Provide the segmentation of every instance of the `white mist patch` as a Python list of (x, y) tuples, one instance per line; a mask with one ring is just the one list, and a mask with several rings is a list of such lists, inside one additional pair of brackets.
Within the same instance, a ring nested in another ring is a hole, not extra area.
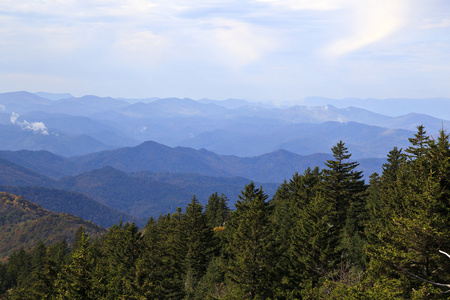
[(36, 134), (38, 134), (49, 135), (49, 134), (48, 130), (43, 122), (34, 122), (30, 123), (25, 120), (23, 122), (19, 123), (18, 123), (21, 127), (22, 129), (32, 131)]
[(11, 117), (10, 115), (10, 120), (12, 124), (15, 124), (16, 121), (20, 115), (15, 113), (16, 112), (12, 112)]
[(6, 107), (5, 106), (0, 104), (0, 111), (5, 111), (6, 109)]
[(31, 123), (25, 120), (21, 122), (17, 122), (17, 118), (18, 119), (20, 115), (13, 112), (10, 117), (10, 119), (11, 123), (15, 125), (16, 123), (20, 126), (22, 130), (31, 131), (36, 134), (49, 135), (48, 129), (47, 128), (43, 122), (31, 122)]
[(345, 119), (339, 116), (337, 119), (337, 120), (340, 124), (341, 125), (345, 125), (346, 123)]

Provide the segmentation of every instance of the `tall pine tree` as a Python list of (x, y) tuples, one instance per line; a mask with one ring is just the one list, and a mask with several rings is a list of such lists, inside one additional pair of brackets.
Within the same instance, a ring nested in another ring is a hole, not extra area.
[(274, 229), (275, 225), (271, 220), (271, 207), (266, 200), (268, 198), (261, 189), (255, 187), (253, 181), (242, 191), (238, 201), (235, 205), (236, 209), (233, 213), (231, 219), (227, 224), (226, 231), (227, 239), (226, 252), (228, 259), (226, 273), (227, 278), (234, 284), (235, 297), (258, 299), (266, 299), (273, 296), (273, 287), (278, 278), (276, 272), (276, 263), (278, 255)]
[(351, 264), (363, 267), (364, 263), (364, 251), (363, 247), (364, 241), (364, 227), (367, 217), (365, 192), (366, 188), (361, 171), (357, 171), (358, 163), (350, 161), (351, 155), (344, 143), (341, 141), (331, 149), (333, 154), (334, 160), (329, 160), (324, 164), (329, 168), (323, 170), (324, 179), (324, 195), (331, 206), (333, 211), (333, 216), (330, 221), (332, 226), (340, 233), (340, 244), (337, 250), (336, 255), (345, 257), (351, 261)]

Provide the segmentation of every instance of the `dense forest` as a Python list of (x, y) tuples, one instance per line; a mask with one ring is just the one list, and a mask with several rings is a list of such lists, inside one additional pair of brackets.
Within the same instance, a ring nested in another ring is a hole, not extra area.
[(133, 223), (113, 225), (103, 237), (90, 238), (82, 227), (77, 231), (74, 243), (70, 246), (64, 241), (48, 244), (41, 242), (32, 249), (22, 249), (13, 253), (0, 267), (0, 298), (9, 299), (447, 299), (450, 281), (450, 258), (445, 254), (450, 252), (450, 156), (449, 137), (443, 129), (436, 138), (428, 137), (423, 126), (419, 126), (407, 149), (394, 148), (388, 155), (381, 174), (372, 174), (367, 184), (344, 143), (340, 142), (332, 148), (334, 159), (327, 160), (325, 169), (309, 168), (302, 174), (297, 173), (279, 187), (273, 198), (269, 199), (262, 188), (251, 183), (244, 187), (233, 209), (229, 208), (226, 196), (213, 193), (204, 208), (194, 196), (185, 209), (179, 208), (171, 214), (162, 215), (156, 219), (151, 218), (141, 230)]

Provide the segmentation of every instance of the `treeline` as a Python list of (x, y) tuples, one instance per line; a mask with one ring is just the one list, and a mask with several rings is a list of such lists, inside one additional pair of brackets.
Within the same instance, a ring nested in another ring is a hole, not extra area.
[(104, 237), (91, 240), (80, 227), (74, 245), (70, 248), (63, 242), (48, 246), (41, 243), (32, 250), (15, 252), (0, 268), (0, 293), (7, 299), (447, 299), (450, 280), (450, 259), (444, 254), (450, 252), (450, 159), (449, 136), (442, 130), (436, 139), (427, 136), (423, 126), (419, 126), (409, 148), (404, 150), (395, 148), (389, 153), (382, 174), (371, 174), (369, 185), (365, 183), (343, 142), (332, 148), (334, 159), (327, 161), (325, 169), (308, 169), (302, 174), (297, 174), (281, 185), (273, 198), (269, 200), (263, 190), (252, 183), (244, 187), (233, 211), (229, 209), (225, 195), (212, 194), (204, 208), (194, 196), (183, 212), (181, 208), (172, 214), (162, 215), (156, 220), (151, 218), (142, 230), (130, 223), (112, 226)]

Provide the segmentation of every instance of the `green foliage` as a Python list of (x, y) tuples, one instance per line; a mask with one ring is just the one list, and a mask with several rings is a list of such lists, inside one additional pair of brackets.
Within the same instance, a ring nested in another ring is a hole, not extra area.
[[(394, 158), (398, 156), (396, 149), (391, 151), (389, 164), (385, 165), (385, 170), (376, 188), (370, 191), (377, 194), (377, 202), (373, 196), (370, 206), (370, 221), (366, 229), (370, 240), (368, 251), (370, 259), (370, 278), (385, 277), (384, 284), (391, 286), (393, 290), (400, 290), (402, 297), (409, 298), (419, 297), (430, 298), (440, 298), (439, 293), (425, 283), (402, 271), (403, 270), (422, 278), (436, 282), (450, 282), (450, 263), (437, 251), (441, 249), (447, 252), (450, 247), (450, 230), (448, 226), (450, 213), (448, 180), (450, 172), (449, 158), (450, 154), (448, 136), (442, 130), (437, 140), (432, 140), (425, 136), (424, 126), (419, 126), (415, 138), (411, 139), (412, 146), (405, 151), (410, 155), (408, 161), (402, 159), (398, 167), (392, 168)], [(396, 169), (395, 174), (390, 171)]]

